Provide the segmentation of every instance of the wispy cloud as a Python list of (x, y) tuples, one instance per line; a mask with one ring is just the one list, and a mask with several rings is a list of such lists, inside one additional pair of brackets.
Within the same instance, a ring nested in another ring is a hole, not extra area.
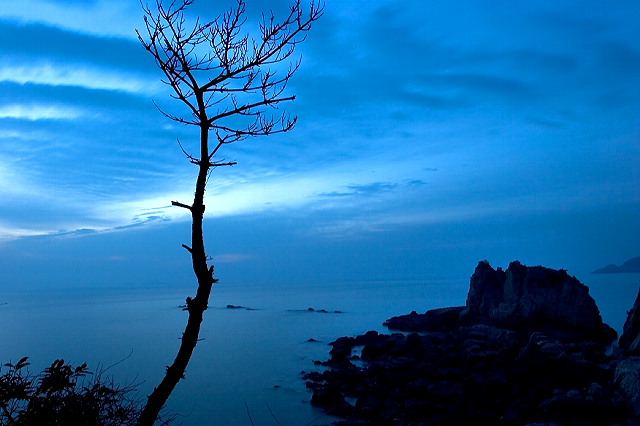
[(114, 36), (135, 38), (134, 28), (140, 24), (141, 17), (139, 2), (102, 0), (70, 1), (60, 0), (22, 0), (18, 2), (4, 2), (0, 10), (0, 17), (11, 19), (24, 23), (38, 23), (60, 28), (64, 28), (74, 32), (78, 32), (103, 36)]
[(227, 253), (225, 254), (220, 254), (213, 256), (215, 263), (236, 263), (245, 261), (251, 259), (250, 255), (234, 253)]
[(38, 105), (4, 105), (0, 107), (0, 119), (6, 118), (17, 119), (23, 119), (31, 121), (40, 120), (61, 119), (65, 120), (78, 118), (83, 115), (83, 111), (77, 109), (65, 107)]
[(0, 66), (0, 82), (12, 82), (20, 84), (34, 83), (35, 84), (57, 86), (73, 86), (91, 89), (97, 89), (121, 91), (147, 95), (157, 93), (162, 86), (158, 83), (150, 83), (148, 79), (129, 75), (123, 72), (111, 72), (98, 68), (91, 68), (80, 65), (60, 65), (49, 63), (33, 63), (28, 65), (16, 66)]
[(49, 233), (46, 231), (41, 231), (35, 230), (31, 228), (18, 228), (13, 224), (10, 223), (6, 224), (0, 223), (0, 243), (2, 242), (14, 240), (20, 238), (28, 237), (33, 236), (39, 236), (46, 235)]
[(367, 197), (374, 196), (378, 196), (392, 191), (401, 190), (414, 186), (421, 185), (425, 185), (424, 181), (417, 179), (412, 180), (405, 180), (402, 182), (374, 182), (365, 184), (349, 185), (345, 186), (345, 191), (341, 192), (337, 191), (317, 194), (321, 197), (345, 197), (362, 196)]
[(95, 89), (113, 90), (135, 93), (143, 93), (148, 96), (159, 91), (161, 86), (152, 60), (144, 55), (144, 51), (137, 40), (82, 34), (58, 27), (34, 23), (23, 23), (13, 20), (2, 20), (0, 15), (0, 58), (3, 62), (0, 66), (0, 81), (24, 84), (30, 83), (57, 86), (73, 86)]

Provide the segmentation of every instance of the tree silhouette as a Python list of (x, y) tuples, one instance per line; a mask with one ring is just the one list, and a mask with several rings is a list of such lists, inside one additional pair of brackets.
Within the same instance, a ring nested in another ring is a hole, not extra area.
[(164, 378), (149, 397), (138, 421), (139, 426), (152, 425), (178, 382), (183, 376), (197, 341), (204, 312), (207, 308), (212, 285), (216, 282), (213, 265), (209, 265), (203, 238), (204, 197), (208, 176), (213, 168), (236, 164), (216, 159), (222, 147), (248, 138), (290, 131), (297, 121), (285, 113), (275, 116), (274, 111), (281, 103), (294, 100), (295, 96), (284, 94), (287, 83), (300, 66), (300, 59), (290, 62), (296, 46), (304, 40), (313, 23), (322, 16), (324, 5), (312, 1), (305, 13), (300, 0), (290, 6), (288, 15), (278, 22), (272, 13), (263, 16), (260, 25), (260, 38), (251, 38), (242, 30), (246, 21), (244, 0), (238, 0), (234, 8), (210, 22), (202, 23), (198, 17), (189, 21), (186, 10), (195, 0), (174, 0), (166, 8), (160, 0), (156, 0), (154, 9), (143, 4), (146, 32), (137, 32), (141, 43), (153, 57), (165, 76), (163, 82), (172, 88), (172, 98), (182, 102), (188, 112), (184, 115), (175, 115), (159, 108), (166, 118), (199, 128), (200, 148), (197, 156), (187, 152), (179, 141), (180, 147), (191, 163), (198, 167), (194, 198), (191, 205), (172, 200), (172, 205), (190, 210), (192, 218), (192, 232), (191, 245), (182, 244), (190, 254), (198, 285), (195, 297), (186, 299), (188, 320), (177, 355), (172, 365), (168, 366)]

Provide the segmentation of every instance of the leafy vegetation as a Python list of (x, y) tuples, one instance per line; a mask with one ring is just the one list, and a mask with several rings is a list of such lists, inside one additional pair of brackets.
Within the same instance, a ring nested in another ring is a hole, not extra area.
[(66, 425), (89, 426), (126, 426), (135, 424), (139, 414), (139, 402), (136, 397), (135, 385), (120, 387), (111, 380), (103, 378), (101, 373), (94, 374), (87, 369), (86, 363), (76, 367), (66, 363), (61, 359), (55, 361), (40, 374), (32, 374), (28, 368), (28, 357), (24, 357), (17, 362), (4, 364), (0, 377), (0, 426), (59, 426)]

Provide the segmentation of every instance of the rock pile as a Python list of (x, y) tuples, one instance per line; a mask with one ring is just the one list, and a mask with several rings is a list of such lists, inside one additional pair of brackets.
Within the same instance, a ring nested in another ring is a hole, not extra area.
[[(389, 328), (405, 332), (387, 335), (369, 332), (361, 336), (340, 338), (331, 344), (330, 360), (320, 363), (328, 369), (306, 374), (307, 385), (313, 390), (312, 403), (343, 419), (337, 424), (346, 425), (518, 425), (635, 425), (640, 419), (640, 357), (626, 356), (610, 343), (617, 337), (614, 331), (603, 323), (598, 310), (586, 287), (565, 272), (539, 267), (527, 267), (514, 261), (506, 271), (495, 270), (486, 262), (481, 262), (472, 277), (466, 306), (440, 309), (392, 318), (385, 323)], [(640, 315), (637, 302), (629, 318)]]

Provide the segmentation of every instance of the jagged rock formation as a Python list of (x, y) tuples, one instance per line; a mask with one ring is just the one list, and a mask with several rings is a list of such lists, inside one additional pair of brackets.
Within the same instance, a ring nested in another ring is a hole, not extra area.
[(626, 321), (623, 328), (623, 333), (619, 341), (619, 347), (629, 355), (636, 355), (640, 356), (640, 290), (632, 308), (628, 313)]
[(480, 262), (472, 278), (466, 306), (441, 309), (395, 317), (385, 323), (389, 328), (412, 332), (387, 335), (371, 332), (355, 337), (343, 337), (333, 342), (329, 361), (319, 363), (329, 369), (306, 374), (307, 384), (314, 391), (312, 403), (323, 407), (342, 418), (341, 425), (434, 425), (449, 426), (471, 424), (517, 426), (538, 424), (572, 426), (636, 425), (640, 417), (640, 357), (624, 357), (622, 352), (610, 346), (616, 333), (603, 323), (598, 310), (586, 287), (565, 272), (539, 267), (528, 268), (514, 261), (506, 271), (495, 270), (486, 262)]
[(626, 321), (623, 328), (623, 333), (619, 341), (619, 347), (627, 357), (617, 364), (614, 374), (613, 385), (614, 383), (614, 396), (618, 402), (624, 403), (627, 409), (628, 416), (636, 424), (640, 424), (640, 290), (632, 308), (628, 313)]
[(461, 313), (461, 324), (483, 323), (508, 328), (528, 328), (587, 333), (593, 337), (608, 340), (615, 338), (615, 331), (603, 323), (600, 313), (593, 298), (589, 294), (589, 289), (574, 277), (568, 275), (566, 271), (549, 269), (541, 266), (527, 267), (516, 261), (511, 263), (505, 272), (500, 269), (494, 270), (487, 261), (480, 262), (470, 280), (470, 287), (465, 308)]

